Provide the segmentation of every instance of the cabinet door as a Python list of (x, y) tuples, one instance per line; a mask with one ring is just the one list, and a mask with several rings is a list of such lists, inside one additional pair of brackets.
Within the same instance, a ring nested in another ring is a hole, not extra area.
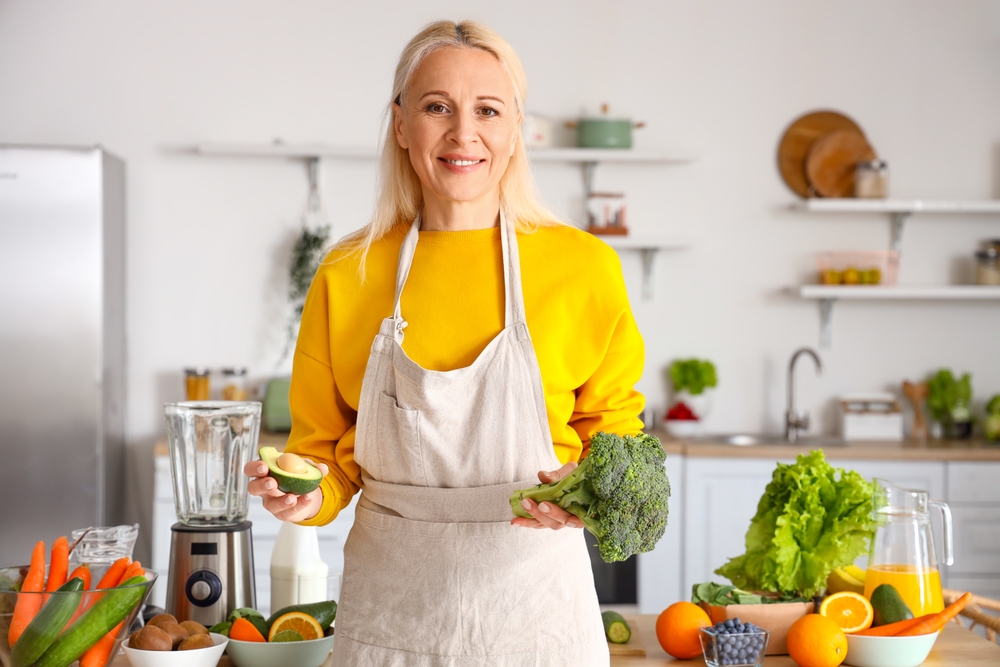
[(985, 503), (1000, 505), (1000, 463), (992, 462), (962, 462), (962, 463), (948, 463), (948, 497), (949, 503)]
[[(964, 575), (974, 574), (987, 575), (1000, 575), (1000, 506), (992, 505), (974, 507), (957, 505), (953, 508), (955, 561), (953, 566), (949, 568), (949, 573)], [(950, 588), (955, 586), (949, 582)]]
[(684, 517), (683, 586), (678, 599), (688, 600), (693, 585), (705, 581), (729, 582), (713, 572), (731, 559), (745, 552), (745, 535), (777, 462), (773, 460), (746, 458), (693, 458), (685, 457), (683, 509)]
[(679, 455), (668, 455), (666, 466), (667, 473), (671, 486), (671, 494), (667, 527), (665, 533), (653, 551), (638, 555), (637, 587), (638, 611), (644, 614), (659, 613), (670, 604), (687, 597), (683, 595), (681, 561), (684, 520), (684, 486), (683, 457)]

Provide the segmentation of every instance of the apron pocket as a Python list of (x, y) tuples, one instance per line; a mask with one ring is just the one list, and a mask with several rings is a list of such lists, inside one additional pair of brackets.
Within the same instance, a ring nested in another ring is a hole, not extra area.
[(377, 416), (375, 448), (382, 470), (369, 471), (374, 478), (391, 483), (412, 483), (414, 475), (428, 485), (421, 452), (420, 441), (419, 414), (417, 410), (403, 408), (398, 405), (396, 399), (383, 391), (379, 395), (379, 400)]

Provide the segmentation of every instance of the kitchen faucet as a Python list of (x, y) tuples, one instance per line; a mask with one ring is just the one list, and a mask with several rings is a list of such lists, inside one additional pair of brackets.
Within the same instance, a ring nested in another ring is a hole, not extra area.
[(799, 357), (804, 354), (811, 356), (814, 361), (818, 375), (823, 373), (823, 366), (819, 355), (810, 348), (800, 348), (792, 355), (789, 366), (787, 392), (787, 403), (785, 437), (788, 442), (796, 442), (800, 431), (808, 430), (810, 422), (808, 412), (804, 412), (801, 416), (798, 415), (795, 406), (794, 374), (796, 363)]

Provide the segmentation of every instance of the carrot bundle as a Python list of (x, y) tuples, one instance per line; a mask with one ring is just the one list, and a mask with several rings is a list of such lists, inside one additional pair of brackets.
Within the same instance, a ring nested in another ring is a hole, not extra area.
[(943, 628), (947, 623), (965, 608), (972, 598), (971, 592), (967, 592), (953, 603), (940, 612), (929, 616), (921, 617), (921, 623), (917, 624), (910, 628), (899, 633), (894, 636), (910, 636), (923, 635), (937, 632)]
[[(9, 646), (13, 646), (30, 623), (38, 613), (42, 604), (42, 596), (34, 595), (18, 595), (8, 632)], [(26, 593), (33, 593), (42, 592), (45, 588), (45, 543), (40, 541), (34, 546), (28, 572), (23, 581), (20, 590)]]
[[(80, 667), (105, 667), (110, 660), (116, 639), (120, 632), (125, 621), (123, 620), (82, 655), (79, 661)], [(118, 586), (135, 576), (144, 576), (145, 572), (140, 563), (137, 559), (127, 566), (120, 575), (118, 581), (111, 586)], [(107, 573), (101, 582), (109, 578)], [(115, 565), (122, 560), (128, 559), (120, 559)]]

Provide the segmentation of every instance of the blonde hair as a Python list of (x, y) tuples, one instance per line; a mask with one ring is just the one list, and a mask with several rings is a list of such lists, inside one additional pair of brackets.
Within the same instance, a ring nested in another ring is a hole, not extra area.
[[(527, 83), (522, 64), (512, 47), (496, 33), (484, 25), (471, 21), (436, 21), (424, 27), (405, 47), (396, 68), (392, 90), (386, 109), (383, 128), (384, 136), (379, 168), (378, 193), (372, 218), (366, 226), (337, 243), (337, 248), (347, 250), (341, 257), (360, 252), (359, 271), (363, 281), (365, 260), (371, 245), (388, 234), (399, 225), (412, 223), (423, 205), (421, 183), (409, 159), (408, 152), (399, 145), (393, 131), (394, 104), (403, 104), (408, 87), (418, 67), (429, 54), (443, 48), (475, 48), (488, 52), (496, 58), (508, 76), (513, 87), (516, 109), (523, 114)], [(518, 231), (532, 231), (540, 226), (564, 224), (540, 202), (531, 173), (522, 133), (517, 131), (513, 153), (500, 182), (500, 204), (508, 218), (513, 220)]]

